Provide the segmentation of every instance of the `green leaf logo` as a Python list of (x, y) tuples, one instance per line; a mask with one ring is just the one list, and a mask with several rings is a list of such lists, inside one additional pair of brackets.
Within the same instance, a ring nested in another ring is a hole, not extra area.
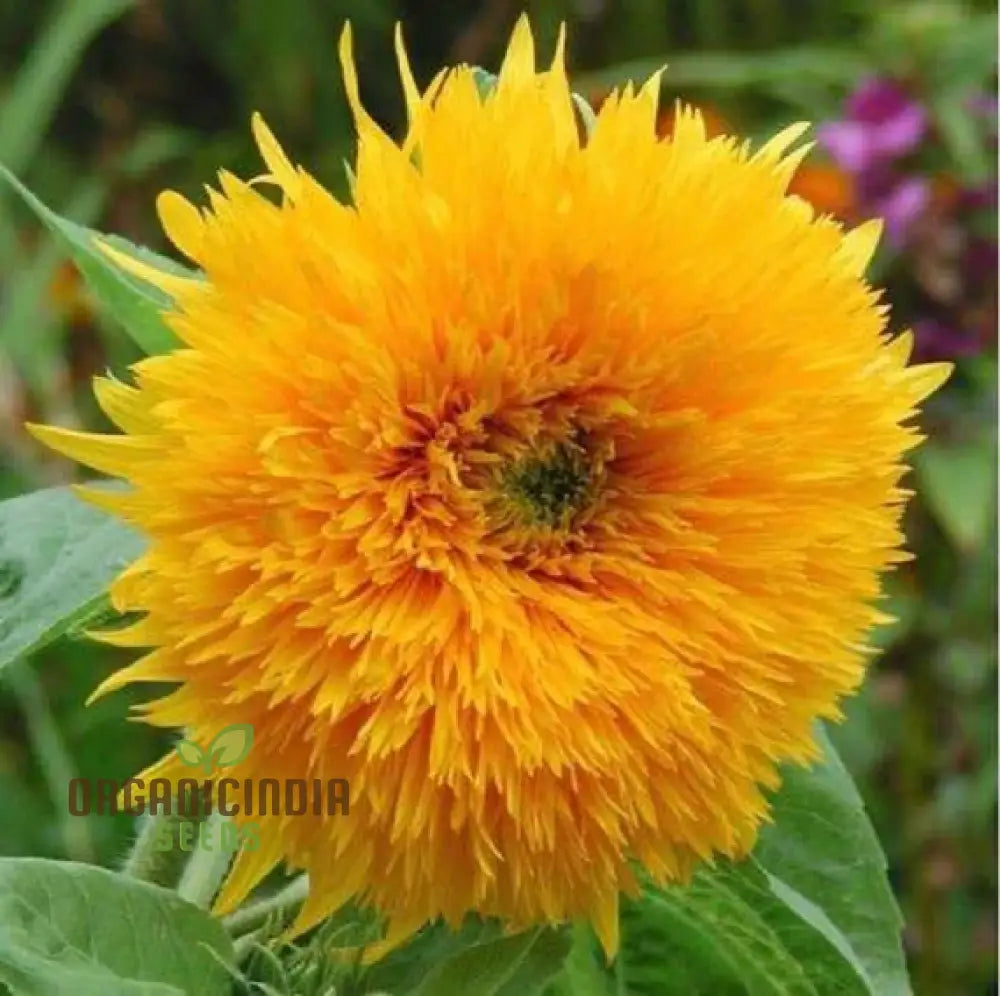
[(197, 743), (189, 740), (181, 740), (176, 745), (177, 755), (183, 764), (193, 767), (203, 766), (206, 774), (211, 774), (215, 768), (222, 768), (235, 766), (247, 756), (253, 743), (253, 728), (251, 724), (233, 724), (222, 729), (213, 739), (207, 750), (203, 750)]
[(196, 767), (204, 763), (205, 757), (201, 747), (197, 743), (187, 740), (181, 740), (176, 745), (176, 751), (181, 762), (189, 766)]
[(253, 742), (253, 728), (251, 724), (233, 724), (222, 729), (213, 740), (208, 751), (209, 756), (215, 767), (230, 767), (234, 766), (244, 759), (248, 754)]

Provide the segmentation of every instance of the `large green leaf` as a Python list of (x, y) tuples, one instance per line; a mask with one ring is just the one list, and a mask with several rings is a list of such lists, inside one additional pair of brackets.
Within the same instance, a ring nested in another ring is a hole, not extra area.
[(900, 942), (900, 917), (886, 878), (884, 859), (857, 792), (822, 730), (818, 734), (826, 757), (813, 768), (787, 767), (782, 788), (773, 801), (774, 821), (762, 833), (753, 857), (740, 863), (721, 862), (700, 868), (688, 885), (665, 889), (647, 888), (638, 900), (623, 903), (623, 947), (613, 973), (603, 971), (598, 953), (575, 946), (554, 993), (573, 993), (571, 977), (585, 977), (590, 990), (598, 994), (603, 981), (619, 996), (906, 996), (910, 993)]
[[(765, 889), (747, 890), (740, 871), (723, 867), (699, 871), (688, 887), (663, 890), (648, 890), (634, 909), (626, 914), (626, 923), (647, 920), (655, 923), (663, 939), (656, 956), (657, 945), (646, 942), (646, 957), (625, 954), (623, 975), (639, 992), (681, 994), (737, 992), (755, 996), (817, 996), (818, 990), (810, 980), (807, 968), (796, 959), (764, 915), (763, 907), (771, 901)], [(666, 970), (665, 978), (656, 978)]]
[(68, 488), (52, 488), (0, 502), (0, 668), (36, 650), (99, 612), (105, 605), (107, 587), (115, 575), (143, 551), (143, 539), (131, 529), (78, 499)]
[(528, 996), (539, 993), (559, 973), (570, 950), (571, 941), (567, 931), (542, 928), (469, 946), (436, 965), (411, 992), (415, 996)]
[(885, 857), (866, 814), (863, 801), (822, 727), (816, 735), (824, 750), (824, 760), (811, 768), (789, 767), (784, 772), (783, 786), (773, 802), (773, 822), (762, 834), (754, 854), (775, 896), (842, 954), (874, 996), (907, 996), (911, 992), (901, 942), (902, 919), (887, 879)]
[[(572, 945), (561, 971), (546, 992), (546, 996), (622, 996), (624, 992), (624, 980), (615, 977), (605, 963), (605, 957), (591, 926), (584, 922), (577, 922), (572, 929)], [(620, 958), (615, 967), (615, 972), (621, 976), (622, 964)]]
[(19, 996), (177, 996), (225, 994), (230, 990), (226, 965), (234, 960), (231, 941), (219, 923), (169, 890), (88, 865), (31, 858), (0, 859), (0, 980)]
[(49, 209), (7, 169), (0, 165), (0, 175), (20, 196), (46, 226), (62, 240), (98, 301), (126, 330), (143, 350), (150, 354), (158, 354), (176, 348), (178, 340), (163, 321), (162, 312), (170, 307), (170, 299), (160, 290), (121, 269), (99, 248), (96, 240), (100, 238), (122, 252), (173, 275), (197, 276), (176, 262), (133, 244), (117, 236), (106, 236), (61, 217)]

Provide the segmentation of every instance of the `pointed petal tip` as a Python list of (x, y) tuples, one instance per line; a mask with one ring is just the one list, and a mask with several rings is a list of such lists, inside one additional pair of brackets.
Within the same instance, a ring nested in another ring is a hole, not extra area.
[(413, 74), (406, 48), (402, 22), (396, 21), (394, 33), (394, 47), (406, 106), (409, 125), (412, 128), (417, 118), (421, 103), (421, 96)]
[(593, 928), (604, 951), (608, 963), (612, 962), (618, 954), (620, 938), (619, 933), (619, 897), (616, 892), (613, 896), (602, 899), (597, 907), (592, 911), (591, 920)]
[[(251, 130), (262, 158), (269, 172), (270, 179), (280, 186), (286, 195), (294, 200), (300, 188), (300, 173), (289, 159), (281, 145), (260, 113), (256, 111), (251, 115)], [(224, 171), (219, 171), (221, 180)]]
[(117, 676), (117, 673), (110, 676), (100, 683), (90, 694), (86, 699), (84, 703), (85, 707), (89, 707), (112, 692), (119, 690), (122, 684), (114, 681)]
[(559, 25), (553, 57), (550, 68), (552, 72), (561, 72), (565, 75), (566, 63), (567, 29), (566, 21), (562, 21)]
[(527, 12), (522, 12), (515, 23), (501, 67), (499, 77), (501, 81), (521, 80), (535, 74), (534, 38)]
[(44, 430), (49, 427), (38, 423), (27, 421), (23, 423), (23, 428), (35, 439), (44, 444)]
[(884, 229), (884, 221), (880, 218), (873, 218), (859, 225), (844, 235), (841, 242), (841, 255), (853, 272), (857, 275), (863, 274), (874, 256)]
[(424, 919), (411, 916), (400, 916), (389, 921), (384, 937), (380, 940), (365, 947), (361, 956), (361, 964), (368, 966), (377, 962), (412, 938), (425, 923)]
[(353, 47), (353, 33), (350, 21), (345, 21), (341, 34), (338, 47), (338, 52), (342, 70), (342, 76), (346, 95), (356, 126), (360, 129), (367, 120), (367, 116), (361, 103), (358, 77)]
[(907, 372), (910, 375), (917, 401), (922, 401), (940, 389), (950, 378), (955, 368), (955, 364), (949, 361), (936, 362), (920, 364), (909, 368)]

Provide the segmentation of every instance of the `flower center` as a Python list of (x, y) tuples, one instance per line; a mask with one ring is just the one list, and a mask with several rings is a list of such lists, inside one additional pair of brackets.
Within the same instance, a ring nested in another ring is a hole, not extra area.
[(584, 447), (574, 442), (561, 442), (542, 453), (534, 452), (522, 457), (510, 464), (501, 471), (499, 481), (501, 493), (510, 509), (523, 525), (556, 529), (568, 529), (577, 514), (590, 506), (596, 494), (599, 476), (590, 455)]

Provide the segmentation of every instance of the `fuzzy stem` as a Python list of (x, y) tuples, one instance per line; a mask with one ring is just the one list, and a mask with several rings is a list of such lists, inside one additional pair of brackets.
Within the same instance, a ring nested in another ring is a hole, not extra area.
[(282, 924), (291, 918), (292, 913), (306, 900), (309, 890), (308, 875), (302, 874), (272, 895), (251, 904), (236, 911), (223, 920), (223, 925), (232, 936), (240, 936), (254, 931), (263, 926), (273, 917), (280, 920)]
[(138, 818), (136, 838), (129, 853), (122, 864), (121, 872), (132, 877), (170, 888), (175, 885), (186, 856), (177, 849), (176, 824), (180, 822), (180, 818), (172, 815), (154, 815), (144, 814)]
[(233, 854), (221, 847), (221, 829), (227, 818), (217, 812), (212, 812), (208, 817), (203, 828), (204, 834), (198, 838), (208, 846), (196, 848), (185, 866), (176, 890), (180, 897), (201, 907), (208, 907), (214, 898), (227, 871)]

